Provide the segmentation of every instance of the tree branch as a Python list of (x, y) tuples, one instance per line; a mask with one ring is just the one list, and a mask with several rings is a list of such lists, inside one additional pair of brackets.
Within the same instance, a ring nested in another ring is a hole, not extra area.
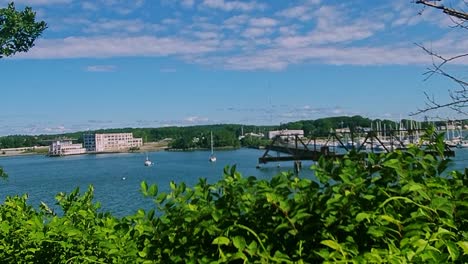
[(423, 113), (442, 108), (447, 108), (447, 107), (459, 113), (464, 115), (468, 115), (468, 113), (462, 109), (468, 105), (468, 98), (466, 98), (459, 100), (453, 100), (452, 102), (441, 104), (437, 103), (433, 96), (431, 98), (426, 92), (424, 93), (426, 98), (429, 103), (426, 103), (426, 108), (420, 109), (419, 108), (416, 112), (410, 113), (410, 116), (414, 116)]
[[(421, 4), (434, 8), (442, 10), (444, 13), (450, 16), (458, 18), (466, 21), (467, 19), (468, 21), (468, 13), (454, 9), (445, 7), (444, 5), (438, 5), (432, 2), (434, 2), (435, 1), (421, 0), (416, 0), (415, 4)], [(441, 0), (436, 0), (439, 1)]]

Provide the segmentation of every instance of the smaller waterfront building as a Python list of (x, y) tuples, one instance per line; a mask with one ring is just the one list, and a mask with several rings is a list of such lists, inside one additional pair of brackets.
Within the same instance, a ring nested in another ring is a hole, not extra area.
[(75, 155), (87, 153), (85, 147), (84, 149), (82, 144), (73, 144), (71, 140), (55, 140), (57, 141), (53, 141), (49, 147), (48, 155), (51, 156), (58, 156)]
[(137, 148), (142, 146), (143, 142), (142, 138), (134, 138), (132, 133), (93, 133), (89, 134), (84, 134), (83, 137), (84, 147), (87, 151), (92, 152), (105, 152), (120, 151), (127, 150), (131, 148)]

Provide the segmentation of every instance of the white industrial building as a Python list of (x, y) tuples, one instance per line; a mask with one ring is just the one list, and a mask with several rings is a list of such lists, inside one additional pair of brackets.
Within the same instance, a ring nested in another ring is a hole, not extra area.
[(53, 141), (49, 147), (49, 150), (48, 155), (51, 156), (58, 156), (75, 155), (87, 153), (85, 147), (84, 149), (82, 144), (73, 144), (71, 140), (55, 140), (57, 141)]
[(103, 134), (84, 134), (83, 137), (84, 147), (87, 151), (92, 152), (106, 152), (127, 150), (131, 148), (141, 147), (143, 144), (142, 138), (134, 138), (132, 133), (107, 133)]

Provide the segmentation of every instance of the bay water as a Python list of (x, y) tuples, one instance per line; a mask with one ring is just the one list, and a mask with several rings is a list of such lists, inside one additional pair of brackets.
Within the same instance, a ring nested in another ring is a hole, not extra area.
[[(145, 180), (149, 184), (157, 184), (160, 192), (167, 192), (171, 181), (178, 183), (185, 182), (188, 187), (193, 187), (200, 178), (206, 178), (209, 183), (214, 183), (223, 178), (223, 167), (236, 165), (238, 171), (245, 177), (254, 176), (259, 179), (269, 179), (280, 172), (293, 170), (293, 162), (271, 163), (262, 165), (260, 169), (256, 168), (258, 158), (264, 154), (264, 150), (244, 149), (217, 151), (217, 162), (211, 164), (208, 159), (210, 153), (206, 151), (174, 152), (163, 151), (144, 153), (129, 153), (86, 155), (59, 157), (50, 157), (38, 155), (5, 157), (0, 158), (0, 164), (9, 175), (6, 181), (0, 181), (0, 198), (2, 202), (8, 196), (27, 194), (29, 203), (37, 208), (41, 201), (56, 209), (55, 195), (61, 192), (69, 193), (77, 187), (83, 192), (92, 184), (95, 190), (95, 201), (101, 202), (101, 210), (120, 216), (134, 214), (139, 208), (147, 210), (154, 207), (152, 200), (144, 197), (140, 192), (140, 183)], [(464, 170), (468, 165), (468, 149), (457, 149), (455, 158), (449, 169)], [(309, 161), (302, 161), (303, 167), (300, 177), (314, 178), (313, 171), (309, 169), (313, 162)], [(143, 165), (147, 155), (154, 162), (154, 166), (147, 167)]]
[[(217, 162), (211, 163), (208, 159), (211, 152), (205, 151), (173, 152), (165, 151), (142, 153), (125, 153), (51, 157), (38, 155), (6, 157), (0, 158), (0, 164), (8, 175), (8, 179), (0, 182), (0, 199), (4, 200), (6, 196), (28, 194), (30, 204), (37, 207), (41, 201), (55, 209), (55, 195), (61, 192), (69, 193), (79, 186), (81, 192), (86, 191), (89, 185), (93, 185), (95, 190), (95, 200), (100, 202), (103, 210), (121, 216), (132, 214), (141, 208), (148, 209), (155, 206), (150, 198), (144, 198), (140, 191), (140, 182), (145, 181), (149, 184), (157, 184), (160, 192), (168, 192), (170, 182), (183, 183), (192, 188), (202, 178), (206, 178), (209, 183), (214, 183), (223, 178), (223, 171), (225, 166), (236, 166), (237, 170), (245, 177), (254, 176), (260, 179), (268, 179), (282, 171), (293, 170), (293, 162), (283, 162), (278, 169), (278, 163), (263, 165), (260, 169), (256, 168), (258, 159), (265, 151), (254, 149), (238, 149), (236, 150), (216, 151)], [(313, 162), (303, 162), (303, 169), (300, 176), (313, 177), (313, 173), (309, 168)], [(155, 164), (149, 167), (144, 166), (146, 155)]]

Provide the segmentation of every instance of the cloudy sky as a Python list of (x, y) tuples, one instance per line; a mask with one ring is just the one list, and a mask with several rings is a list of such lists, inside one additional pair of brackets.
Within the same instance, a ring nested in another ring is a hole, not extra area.
[[(0, 61), (0, 135), (56, 133), (111, 127), (151, 127), (221, 123), (269, 124), (341, 115), (361, 115), (373, 118), (399, 119), (425, 106), (424, 91), (443, 101), (447, 99), (447, 90), (457, 87), (437, 75), (424, 82), (424, 73), (434, 60), (414, 44), (420, 44), (445, 56), (450, 56), (465, 52), (468, 45), (467, 31), (452, 27), (453, 22), (437, 10), (426, 9), (410, 0), (356, 0), (348, 1), (326, 0), (107, 0), (16, 0), (18, 10), (30, 5), (37, 13), (37, 18), (47, 22), (48, 28), (30, 51)], [(466, 77), (467, 59), (451, 64), (449, 70)], [(445, 5), (466, 8), (461, 0), (444, 0)], [(439, 111), (431, 115), (454, 117), (454, 113)], [(9, 1), (0, 0), (0, 7), (5, 7)]]

